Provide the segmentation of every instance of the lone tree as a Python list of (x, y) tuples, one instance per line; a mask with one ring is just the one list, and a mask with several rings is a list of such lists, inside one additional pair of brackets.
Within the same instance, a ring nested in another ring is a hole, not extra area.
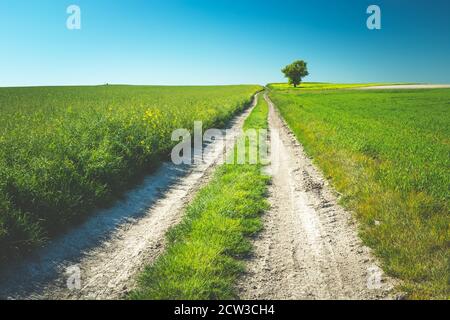
[(280, 70), (284, 73), (285, 77), (289, 79), (289, 84), (293, 84), (295, 88), (296, 87), (301, 83), (302, 79), (303, 78), (309, 75), (307, 68), (307, 63), (302, 60), (298, 60)]

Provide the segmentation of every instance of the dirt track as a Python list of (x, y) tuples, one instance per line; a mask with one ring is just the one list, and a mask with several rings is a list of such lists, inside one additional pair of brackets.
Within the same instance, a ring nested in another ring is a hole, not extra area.
[(392, 281), (383, 276), (368, 248), (363, 246), (357, 235), (356, 226), (350, 214), (337, 205), (337, 200), (324, 179), (305, 155), (301, 147), (269, 101), (270, 110), (269, 119), (271, 134), (271, 165), (268, 172), (273, 176), (269, 199), (272, 208), (264, 217), (265, 228), (254, 241), (255, 249), (253, 257), (248, 261), (247, 273), (243, 276), (238, 286), (241, 298), (248, 299), (376, 299), (389, 298)]
[[(12, 266), (0, 275), (0, 299), (117, 299), (122, 297), (134, 286), (136, 275), (141, 269), (159, 256), (164, 249), (165, 235), (169, 228), (180, 221), (184, 208), (198, 189), (208, 181), (212, 169), (224, 159), (224, 150), (233, 146), (234, 141), (241, 131), (243, 122), (253, 108), (249, 108), (244, 112), (235, 118), (230, 125), (225, 139), (215, 141), (206, 148), (203, 162), (189, 166), (180, 166), (167, 162), (155, 173), (147, 177), (141, 186), (128, 193), (124, 200), (118, 202), (114, 207), (100, 212), (94, 215), (82, 225), (76, 228), (60, 238), (55, 240), (31, 258)], [(81, 288), (68, 288), (67, 281), (75, 275), (74, 271), (80, 270)]]
[[(248, 271), (242, 278), (238, 286), (240, 297), (250, 299), (375, 299), (391, 297), (392, 280), (383, 277), (381, 282), (376, 281), (381, 272), (369, 249), (361, 244), (351, 215), (336, 204), (336, 199), (326, 182), (304, 154), (301, 147), (279, 116), (270, 102), (271, 158), (269, 170), (273, 177), (269, 200), (273, 207), (264, 217), (265, 228), (255, 240), (255, 254), (248, 262)], [(181, 220), (183, 209), (197, 189), (206, 183), (214, 167), (221, 161), (226, 142), (229, 147), (237, 136), (250, 109), (235, 119), (232, 125), (233, 135), (227, 137), (227, 141), (216, 141), (210, 149), (205, 163), (190, 167), (182, 167), (166, 163), (154, 174), (146, 179), (142, 185), (131, 192), (113, 208), (98, 213), (81, 226), (53, 242), (31, 259), (23, 262), (0, 276), (0, 298), (29, 299), (109, 299), (120, 298), (133, 287), (136, 274), (147, 264), (157, 258), (164, 249), (164, 240), (166, 231)], [(81, 272), (81, 289), (68, 290), (66, 269), (72, 266), (79, 267)]]

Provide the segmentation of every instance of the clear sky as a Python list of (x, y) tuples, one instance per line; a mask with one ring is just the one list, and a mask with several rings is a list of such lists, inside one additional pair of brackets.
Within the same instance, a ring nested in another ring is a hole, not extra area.
[[(292, 1), (212, 0), (17, 0), (0, 0), (0, 86), (84, 84), (118, 83), (139, 84), (224, 84), (281, 82), (283, 78), (279, 69), (296, 59), (305, 59), (308, 63), (310, 74), (306, 81), (353, 82), (379, 82), (386, 81), (450, 83), (450, 0), (296, 0)], [(366, 26), (366, 9), (372, 3), (381, 7), (382, 30), (369, 30)], [(66, 29), (67, 7), (76, 3), (81, 9), (81, 30)]]

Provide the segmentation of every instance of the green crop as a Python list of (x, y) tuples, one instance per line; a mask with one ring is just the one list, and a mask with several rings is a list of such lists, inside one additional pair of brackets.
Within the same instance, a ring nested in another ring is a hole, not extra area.
[(374, 86), (387, 85), (391, 85), (406, 84), (404, 83), (349, 83), (345, 84), (333, 83), (311, 82), (304, 82), (295, 88), (291, 85), (286, 83), (273, 83), (268, 85), (268, 88), (273, 89), (279, 91), (291, 91), (293, 92), (315, 90), (324, 90), (345, 89), (350, 89), (366, 87)]
[(260, 86), (175, 87), (129, 86), (100, 86), (96, 87), (60, 87), (0, 88), (0, 257), (4, 257), (40, 243), (82, 218), (96, 207), (108, 205), (122, 192), (146, 172), (156, 167), (162, 159), (166, 158), (175, 142), (171, 142), (171, 132), (178, 127), (192, 129), (194, 120), (203, 121), (204, 128), (222, 126), (237, 112), (242, 110)]
[(449, 203), (450, 169), (450, 89), (365, 91), (357, 90), (326, 90), (292, 91), (278, 90), (272, 86), (271, 97), (292, 129), (307, 151), (342, 195), (342, 203), (354, 211), (361, 223), (361, 235), (366, 244), (373, 248), (382, 261), (386, 272), (402, 280), (401, 288), (408, 293), (410, 298), (448, 298), (450, 226)]

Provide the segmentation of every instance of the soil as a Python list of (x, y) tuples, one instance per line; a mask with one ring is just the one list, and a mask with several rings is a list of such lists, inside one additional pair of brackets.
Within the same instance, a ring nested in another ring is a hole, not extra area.
[(254, 240), (254, 253), (247, 263), (247, 271), (240, 280), (237, 289), (242, 299), (385, 299), (392, 298), (393, 280), (383, 275), (378, 263), (371, 253), (370, 249), (362, 244), (358, 236), (357, 225), (352, 216), (338, 204), (338, 198), (322, 175), (305, 154), (302, 147), (278, 113), (270, 100), (266, 97), (269, 104), (269, 118), (271, 157), (271, 163), (268, 172), (272, 177), (269, 201), (272, 207), (264, 216), (264, 229)]

